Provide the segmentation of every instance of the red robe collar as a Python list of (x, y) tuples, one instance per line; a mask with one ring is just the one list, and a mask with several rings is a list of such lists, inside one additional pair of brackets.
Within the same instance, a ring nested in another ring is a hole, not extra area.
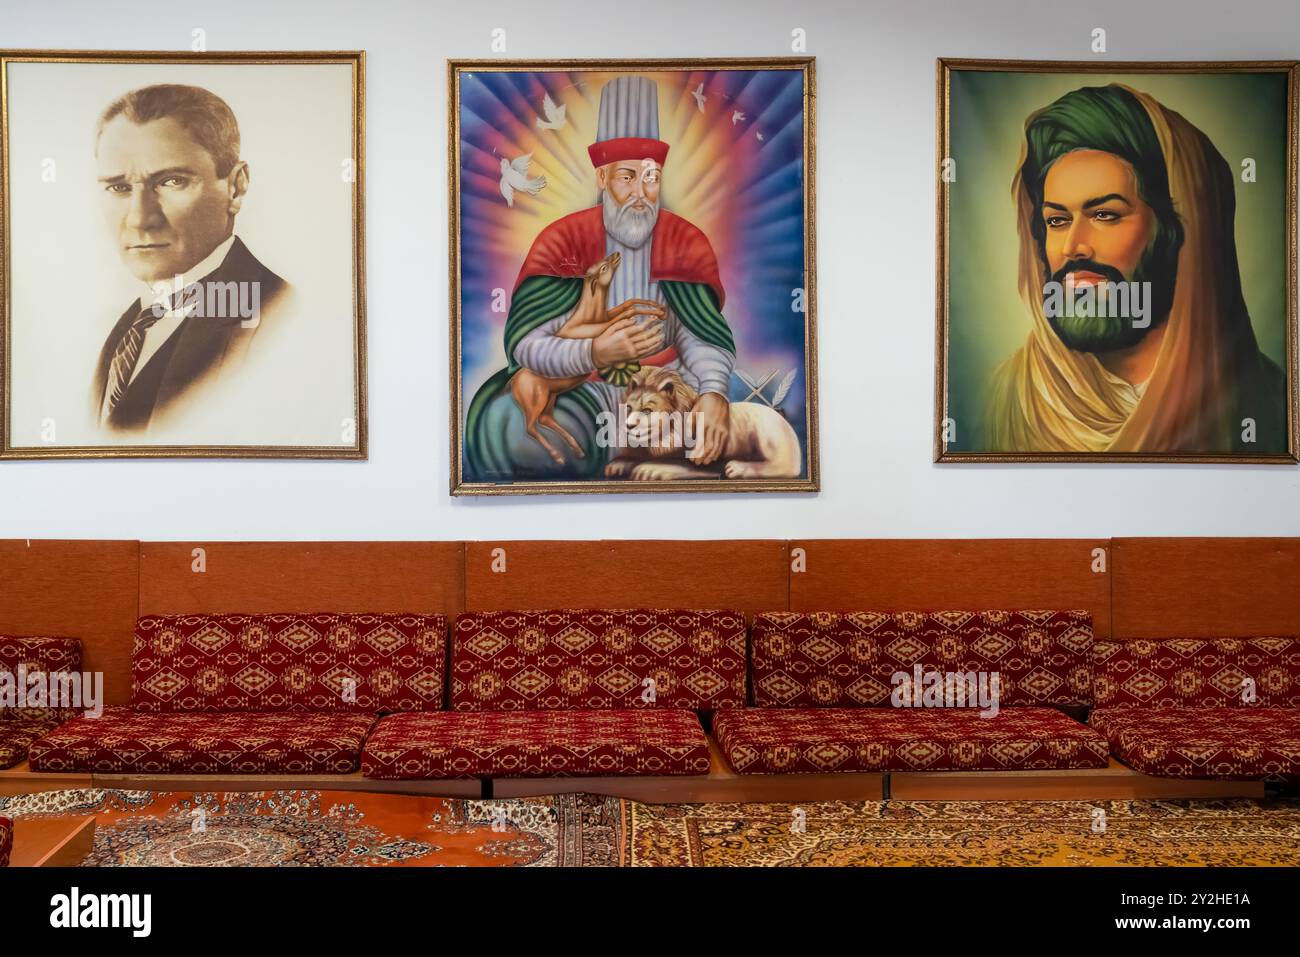
[[(515, 289), (527, 278), (538, 275), (581, 279), (589, 266), (606, 255), (606, 237), (601, 206), (595, 206), (566, 216), (548, 225), (537, 236), (520, 270)], [(715, 292), (720, 309), (724, 301), (724, 292), (715, 255), (708, 239), (700, 229), (682, 217), (661, 208), (653, 234), (651, 257), (651, 281), (667, 280), (706, 284)]]

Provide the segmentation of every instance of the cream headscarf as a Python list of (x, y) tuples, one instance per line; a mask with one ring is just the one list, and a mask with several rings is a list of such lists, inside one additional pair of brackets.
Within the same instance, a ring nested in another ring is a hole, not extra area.
[(1230, 452), (1239, 423), (1234, 422), (1236, 386), (1257, 371), (1260, 358), (1241, 290), (1233, 232), (1234, 188), (1231, 171), (1207, 137), (1180, 115), (1143, 93), (1123, 87), (1140, 101), (1151, 120), (1164, 157), (1172, 201), (1184, 231), (1171, 310), (1153, 374), (1142, 392), (1107, 371), (1093, 354), (1073, 350), (1062, 343), (1044, 315), (1042, 292), (1048, 277), (1030, 226), (1038, 215), (1021, 174), (1028, 149), (1024, 145), (1012, 189), (1017, 204), (1020, 245), (1019, 286), (1032, 311), (1033, 327), (1026, 345), (995, 370), (987, 413), (988, 451), (1085, 453)]

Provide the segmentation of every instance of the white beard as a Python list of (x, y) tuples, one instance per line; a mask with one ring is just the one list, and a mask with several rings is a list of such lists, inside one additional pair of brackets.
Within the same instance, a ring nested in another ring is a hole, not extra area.
[(630, 204), (636, 200), (630, 200), (628, 205), (620, 206), (609, 191), (605, 189), (602, 199), (604, 227), (608, 235), (624, 246), (635, 249), (640, 248), (649, 238), (655, 228), (660, 207), (658, 202), (651, 204), (647, 202), (648, 210), (633, 210)]

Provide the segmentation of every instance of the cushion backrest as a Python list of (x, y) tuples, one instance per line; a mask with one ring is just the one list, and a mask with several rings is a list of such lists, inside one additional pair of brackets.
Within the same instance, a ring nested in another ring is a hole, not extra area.
[(1255, 637), (1251, 638), (1183, 638), (1100, 641), (1094, 645), (1095, 678), (1094, 689), (1095, 707), (1275, 707), (1300, 708), (1300, 640), (1295, 637)]
[(451, 707), (458, 711), (622, 709), (651, 706), (704, 710), (743, 705), (746, 697), (745, 619), (740, 611), (704, 611), (668, 609), (473, 612), (460, 615), (452, 634)]
[(158, 712), (229, 711), (282, 712), (331, 711), (372, 712), (436, 710), (443, 708), (446, 653), (446, 621), (440, 614), (356, 614), (198, 615), (150, 616), (138, 620), (132, 654), (132, 706), (138, 710)]
[(0, 867), (7, 867), (9, 864), (12, 845), (12, 822), (9, 818), (0, 817)]
[(1091, 617), (1087, 611), (993, 611), (927, 612), (773, 612), (760, 614), (754, 621), (751, 646), (754, 699), (758, 707), (826, 707), (889, 706), (896, 685), (912, 685), (918, 664), (924, 674), (933, 672), (999, 674), (999, 706), (1079, 706), (1089, 702), (1091, 675), (1089, 652), (1093, 641)]
[[(29, 695), (36, 689), (29, 679), (34, 674), (72, 674), (81, 672), (82, 648), (79, 639), (65, 637), (13, 636), (0, 635), (0, 677), (0, 682), (11, 684), (11, 688), (0, 687), (0, 720), (69, 720), (82, 712), (76, 708), (18, 707), (19, 683), (26, 684), (25, 695)], [(8, 692), (14, 695), (14, 703), (10, 706), (7, 700)], [(38, 683), (48, 689), (48, 679)]]

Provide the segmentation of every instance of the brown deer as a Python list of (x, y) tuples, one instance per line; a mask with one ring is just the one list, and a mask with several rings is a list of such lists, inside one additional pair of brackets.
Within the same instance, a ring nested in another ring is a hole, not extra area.
[[(554, 378), (543, 376), (526, 368), (520, 368), (510, 381), (511, 392), (525, 419), (527, 434), (541, 444), (558, 464), (564, 464), (565, 459), (537, 428), (539, 424), (558, 434), (580, 459), (585, 456), (582, 448), (575, 438), (554, 419), (556, 397), (578, 386), (587, 379), (586, 375)], [(586, 272), (580, 299), (571, 316), (554, 335), (569, 339), (593, 339), (602, 333), (614, 321), (608, 318), (607, 303), (609, 286), (621, 261), (620, 252), (615, 252), (593, 264)]]

